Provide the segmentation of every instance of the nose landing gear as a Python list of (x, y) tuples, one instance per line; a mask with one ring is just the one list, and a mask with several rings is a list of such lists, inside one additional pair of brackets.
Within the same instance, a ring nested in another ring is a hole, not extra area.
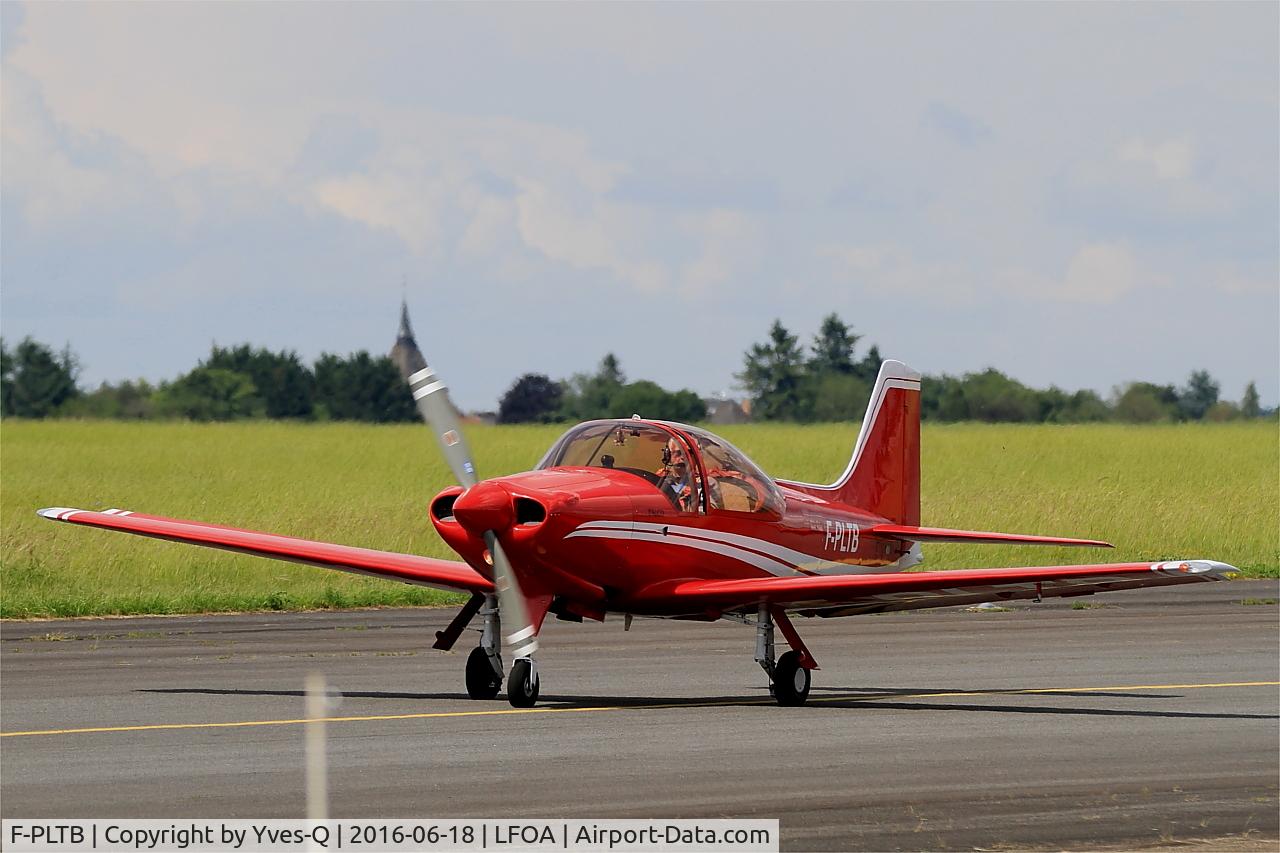
[(534, 706), (538, 698), (540, 685), (536, 665), (531, 658), (518, 658), (513, 664), (507, 688), (509, 702), (515, 708), (528, 708)]
[[(473, 699), (494, 699), (503, 685), (503, 663), (501, 657), (501, 623), (500, 610), (496, 596), (485, 596), (484, 607), (478, 613), (484, 618), (480, 644), (470, 652), (465, 669), (465, 678), (468, 695)], [(528, 656), (518, 658), (513, 662), (510, 677), (507, 681), (508, 700), (513, 707), (522, 708), (532, 707), (538, 699), (540, 683), (535, 662)]]

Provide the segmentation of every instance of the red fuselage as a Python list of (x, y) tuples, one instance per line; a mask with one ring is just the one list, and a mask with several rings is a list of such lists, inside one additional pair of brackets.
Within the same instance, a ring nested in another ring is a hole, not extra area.
[[(680, 508), (646, 471), (584, 465), (550, 465), (534, 471), (484, 481), (467, 492), (456, 486), (442, 491), (431, 503), (431, 520), (442, 538), (471, 566), (490, 579), (493, 573), (481, 532), (495, 529), (516, 570), (521, 587), (531, 599), (558, 600), (561, 609), (587, 618), (602, 618), (605, 611), (648, 612), (627, 604), (633, 595), (651, 586), (685, 580), (711, 580), (884, 571), (907, 556), (909, 546), (900, 539), (876, 537), (860, 532), (887, 519), (775, 481), (767, 483), (782, 499), (752, 510), (720, 508), (705, 497), (708, 471), (717, 472), (699, 450), (704, 432), (665, 423), (643, 422), (644, 429), (661, 428), (689, 452), (700, 497), (691, 508)], [(705, 615), (689, 610), (651, 615)]]

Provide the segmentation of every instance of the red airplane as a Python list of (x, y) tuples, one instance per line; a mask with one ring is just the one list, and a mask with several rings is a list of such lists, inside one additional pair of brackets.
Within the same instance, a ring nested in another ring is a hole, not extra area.
[[(482, 618), (481, 639), (466, 663), (466, 687), (471, 698), (493, 699), (503, 684), (502, 640), (513, 658), (506, 694), (513, 707), (531, 707), (539, 696), (540, 679), (533, 657), (546, 614), (574, 623), (620, 613), (628, 630), (634, 615), (704, 621), (731, 619), (756, 628), (755, 658), (765, 671), (778, 704), (801, 705), (808, 697), (815, 660), (794, 629), (789, 614), (821, 618), (1020, 599), (1085, 595), (1114, 590), (1226, 579), (1236, 569), (1224, 563), (1202, 560), (903, 573), (922, 561), (921, 542), (966, 542), (1112, 547), (1102, 541), (920, 527), (920, 376), (898, 361), (883, 362), (847, 468), (830, 486), (771, 479), (728, 441), (695, 426), (640, 418), (590, 421), (567, 430), (532, 471), (480, 481), (445, 386), (426, 364), (408, 330), (406, 314), (397, 349), (415, 400), (460, 484), (441, 491), (429, 504), (430, 522), (463, 562), (379, 551), (112, 509), (98, 512), (59, 507), (39, 510), (45, 518), (471, 593), (470, 599), (445, 630), (437, 633), (434, 648), (448, 651), (477, 614)], [(791, 649), (775, 655), (775, 625)]]

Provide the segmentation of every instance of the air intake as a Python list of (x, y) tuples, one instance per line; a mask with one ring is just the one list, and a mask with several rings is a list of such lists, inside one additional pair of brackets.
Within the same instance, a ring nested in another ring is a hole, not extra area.
[(430, 510), (432, 517), (439, 521), (446, 522), (455, 522), (453, 511), (454, 504), (459, 495), (457, 494), (449, 494), (438, 497), (432, 504)]
[(539, 502), (533, 499), (524, 497), (516, 497), (514, 501), (516, 524), (522, 526), (535, 526), (545, 521), (547, 514), (545, 507)]

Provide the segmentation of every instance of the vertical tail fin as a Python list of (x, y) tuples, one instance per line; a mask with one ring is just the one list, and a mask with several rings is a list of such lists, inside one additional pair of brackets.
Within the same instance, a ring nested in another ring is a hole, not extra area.
[(863, 509), (901, 525), (918, 526), (920, 517), (920, 375), (899, 361), (885, 360), (881, 367), (848, 465), (841, 477), (829, 486), (793, 483), (788, 484), (821, 497)]

